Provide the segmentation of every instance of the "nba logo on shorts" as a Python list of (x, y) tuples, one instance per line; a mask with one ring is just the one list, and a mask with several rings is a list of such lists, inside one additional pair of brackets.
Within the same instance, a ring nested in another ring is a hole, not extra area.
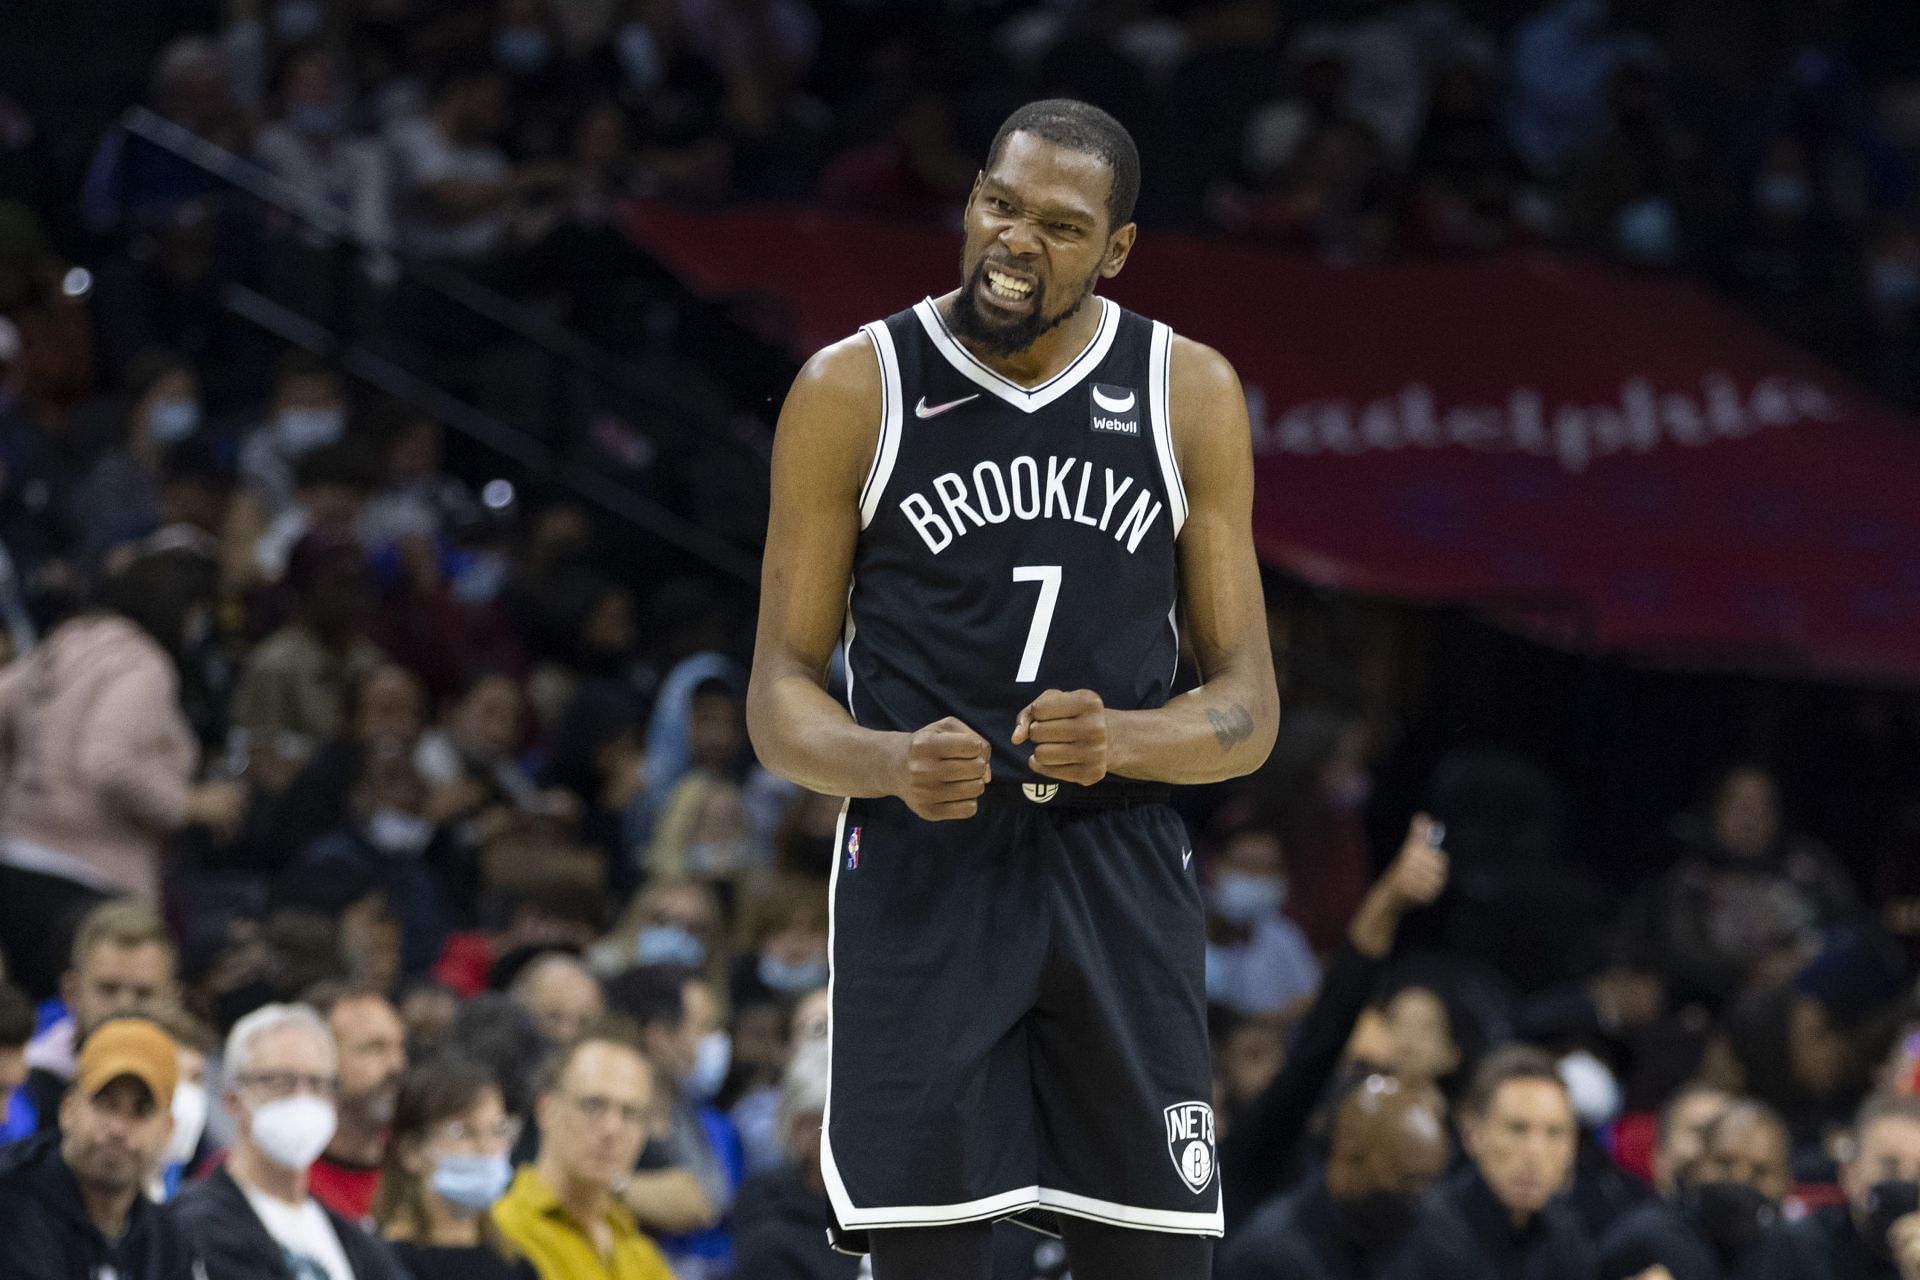
[(1214, 1177), (1215, 1133), (1213, 1112), (1209, 1104), (1197, 1101), (1175, 1103), (1164, 1110), (1169, 1152), (1182, 1179), (1196, 1195), (1204, 1190)]
[(857, 870), (859, 864), (861, 837), (861, 826), (854, 826), (849, 830), (846, 840), (846, 870)]

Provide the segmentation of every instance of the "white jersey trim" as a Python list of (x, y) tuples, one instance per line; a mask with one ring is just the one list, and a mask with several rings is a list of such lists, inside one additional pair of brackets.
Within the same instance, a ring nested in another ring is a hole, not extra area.
[(884, 322), (873, 322), (861, 327), (874, 349), (882, 377), (882, 410), (881, 427), (874, 454), (860, 497), (861, 529), (867, 528), (876, 514), (897, 459), (903, 422), (902, 379), (897, 353), (889, 330)]
[(1172, 331), (1164, 322), (1154, 321), (1149, 354), (1149, 413), (1164, 486), (1168, 497), (1173, 533), (1177, 538), (1186, 520), (1189, 508), (1179, 469), (1171, 419), (1169, 390)]
[(1065, 368), (1042, 384), (1032, 388), (1024, 387), (981, 362), (952, 335), (932, 298), (925, 298), (913, 308), (935, 347), (953, 367), (972, 382), (1021, 411), (1030, 414), (1060, 399), (1103, 361), (1118, 333), (1121, 308), (1096, 294), (1103, 316), (1092, 340)]

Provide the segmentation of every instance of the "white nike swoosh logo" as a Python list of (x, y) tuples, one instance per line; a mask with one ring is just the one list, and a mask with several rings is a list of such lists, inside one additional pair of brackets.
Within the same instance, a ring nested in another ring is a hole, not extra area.
[(1192, 854), (1192, 849), (1185, 849), (1182, 856), (1183, 869), (1189, 865)]
[(1116, 399), (1103, 394), (1096, 386), (1092, 391), (1092, 398), (1099, 407), (1111, 413), (1123, 413), (1131, 411), (1136, 403), (1136, 394), (1130, 391), (1124, 399)]
[(980, 393), (976, 393), (934, 406), (928, 405), (924, 395), (920, 400), (915, 409), (916, 416), (921, 419), (928, 419), (978, 398)]

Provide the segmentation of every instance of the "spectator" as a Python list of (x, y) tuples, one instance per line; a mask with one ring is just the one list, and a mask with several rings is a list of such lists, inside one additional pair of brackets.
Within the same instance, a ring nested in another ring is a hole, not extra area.
[(1284, 915), (1287, 888), (1286, 857), (1277, 833), (1251, 827), (1229, 834), (1212, 866), (1208, 893), (1207, 999), (1242, 1015), (1268, 1015), (1283, 1012), (1312, 995), (1319, 978), (1318, 967), (1301, 929)]
[(337, 1125), (329, 1144), (307, 1172), (310, 1195), (324, 1207), (356, 1223), (367, 1218), (377, 1197), (397, 1104), (407, 1071), (405, 1030), (398, 1013), (382, 994), (334, 985), (309, 993), (306, 1002), (324, 1016), (337, 1049), (339, 1080), (336, 1109)]
[(75, 1051), (93, 1031), (117, 1013), (151, 1016), (176, 1005), (179, 997), (176, 950), (158, 914), (145, 902), (123, 899), (104, 902), (83, 917), (73, 935), (71, 967), (60, 977), (60, 991), (66, 1014), (34, 1039), (28, 1050), (29, 1075), (21, 1090), (21, 1101), (30, 1109), (39, 1130), (57, 1126), (60, 1101), (75, 1070)]
[[(217, 189), (219, 182), (212, 174), (171, 152), (115, 127), (102, 140), (87, 174), (82, 209), (89, 228), (97, 233), (151, 229), (163, 223), (182, 206)], [(205, 140), (236, 154), (246, 149), (247, 120), (231, 91), (229, 67), (217, 43), (207, 35), (181, 35), (166, 46), (155, 61), (148, 100), (156, 114)]]
[(634, 969), (611, 981), (609, 1003), (638, 1026), (641, 1047), (657, 1071), (655, 1105), (663, 1123), (621, 1196), (642, 1227), (661, 1235), (662, 1250), (678, 1269), (709, 1267), (724, 1272), (729, 1242), (724, 1224), (742, 1175), (742, 1155), (730, 1121), (691, 1088), (700, 1062), (702, 1040), (716, 1021), (714, 998), (705, 983), (685, 970), (658, 966)]
[(734, 1275), (750, 1280), (853, 1280), (860, 1272), (860, 1260), (837, 1253), (827, 1246), (825, 1232), (830, 1212), (820, 1161), (822, 1121), (828, 1092), (828, 1061), (823, 1044), (797, 1054), (788, 1068), (779, 1093), (778, 1126), (784, 1151), (784, 1163), (749, 1180), (742, 1188), (735, 1214)]
[(1605, 0), (1558, 0), (1528, 19), (1515, 33), (1512, 45), (1512, 91), (1509, 116), (1514, 143), (1523, 158), (1536, 172), (1551, 173), (1570, 155), (1593, 140), (1603, 125), (1607, 88), (1618, 66), (1650, 58), (1654, 52), (1651, 42), (1611, 21)]
[[(1299, 1161), (1301, 1142), (1383, 966), (1394, 949), (1401, 924), (1408, 913), (1431, 905), (1444, 890), (1449, 872), (1447, 856), (1435, 846), (1432, 820), (1422, 813), (1412, 820), (1399, 853), (1365, 898), (1348, 929), (1347, 943), (1332, 961), (1317, 999), (1297, 1028), (1283, 1068), (1265, 1090), (1231, 1117), (1231, 1127), (1221, 1134), (1220, 1157), (1222, 1192), (1228, 1230), (1233, 1232), (1253, 1209), (1282, 1186)], [(1406, 1086), (1420, 1088), (1419, 1082), (1401, 1081)]]
[(1442, 1099), (1431, 1086), (1409, 1086), (1391, 1077), (1368, 1074), (1348, 1091), (1336, 1112), (1330, 1158), (1325, 1171), (1254, 1214), (1220, 1256), (1220, 1280), (1363, 1280), (1388, 1273), (1405, 1241), (1426, 1191), (1444, 1175), (1451, 1154)]
[[(296, 494), (295, 462), (314, 449), (342, 442), (348, 425), (348, 400), (340, 376), (328, 364), (297, 349), (283, 354), (276, 369), (268, 418), (249, 432), (238, 459), (243, 488), (235, 498), (227, 538), (230, 565), (236, 574), (251, 563), (251, 551), (274, 520), (294, 506)], [(244, 574), (236, 582), (251, 582), (252, 574)]]
[(788, 1002), (826, 985), (829, 976), (827, 898), (819, 883), (802, 877), (773, 877), (754, 885), (743, 912), (741, 933), (749, 948), (735, 960), (729, 977), (731, 1006), (738, 1008), (771, 998)]
[(202, 422), (200, 386), (192, 367), (174, 354), (155, 351), (138, 359), (127, 375), (128, 402), (123, 427), (117, 439), (97, 457), (71, 495), (69, 519), (81, 538), (77, 553), (83, 566), (96, 573), (110, 549), (154, 533), (162, 521), (162, 491), (170, 450), (198, 433)]
[(285, 578), (293, 548), (310, 532), (357, 540), (357, 526), (373, 483), (372, 473), (357, 449), (345, 443), (315, 447), (300, 455), (294, 462), (294, 501), (268, 523), (251, 548), (253, 579), (264, 585), (278, 584)]
[(264, 841), (268, 852), (291, 858), (320, 837), (352, 824), (352, 792), (364, 773), (367, 753), (383, 743), (402, 752), (409, 758), (424, 727), (425, 696), (419, 679), (404, 668), (383, 662), (349, 687), (340, 730), (303, 765), (272, 808)]
[(309, 1193), (308, 1170), (332, 1138), (337, 1118), (333, 1101), (339, 1085), (333, 1039), (319, 1014), (307, 1006), (267, 1005), (242, 1018), (229, 1033), (225, 1054), (226, 1104), (238, 1127), (238, 1137), (223, 1167), (176, 1199), (180, 1221), (206, 1261), (208, 1275), (260, 1277), (264, 1280), (406, 1280), (406, 1274), (385, 1244), (345, 1218), (323, 1208)]
[(171, 1104), (172, 1130), (155, 1174), (148, 1180), (147, 1195), (157, 1203), (165, 1203), (175, 1197), (190, 1172), (198, 1167), (208, 1151), (204, 1146), (211, 1102), (207, 1087), (208, 1063), (215, 1046), (212, 1032), (198, 1018), (177, 1007), (164, 1007), (148, 1013), (147, 1018), (166, 1032), (176, 1045), (177, 1079)]
[(1755, 1280), (1897, 1280), (1890, 1232), (1896, 1221), (1920, 1208), (1920, 1099), (1912, 1096), (1872, 1098), (1863, 1106), (1853, 1127), (1853, 1153), (1841, 1164), (1840, 1179), (1846, 1203), (1820, 1209), (1776, 1231), (1762, 1242), (1749, 1275)]
[(431, 792), (429, 811), (440, 821), (471, 823), (480, 842), (508, 828), (516, 813), (541, 814), (560, 804), (570, 813), (574, 806), (544, 793), (514, 758), (521, 742), (525, 704), (521, 689), (510, 676), (488, 672), (473, 679), (445, 711), (439, 724), (422, 735), (414, 759)]
[(1644, 966), (1666, 976), (1680, 999), (1701, 998), (1717, 1001), (1780, 982), (1796, 973), (1817, 951), (1822, 929), (1854, 916), (1858, 906), (1845, 874), (1820, 850), (1785, 830), (1776, 783), (1765, 769), (1743, 765), (1725, 773), (1713, 791), (1705, 823), (1684, 832), (1695, 849), (1658, 882), (1647, 886), (1625, 928), (1630, 946)]
[(352, 110), (346, 73), (336, 52), (325, 45), (309, 44), (294, 47), (284, 58), (275, 80), (277, 116), (261, 129), (256, 140), (256, 158), (308, 202), (340, 219), (358, 241), (376, 247), (390, 247), (394, 242), (388, 176), (384, 155), (374, 142), (350, 133)]
[(553, 1047), (572, 1043), (589, 1026), (601, 1020), (607, 1011), (600, 982), (577, 958), (559, 951), (533, 959), (515, 979), (508, 993), (527, 1011)]
[(1619, 1280), (1638, 1276), (1657, 1265), (1665, 1267), (1674, 1280), (1716, 1280), (1725, 1272), (1706, 1230), (1707, 1220), (1722, 1211), (1723, 1194), (1717, 1190), (1701, 1197), (1697, 1188), (1707, 1176), (1707, 1140), (1716, 1122), (1734, 1103), (1725, 1093), (1707, 1086), (1694, 1085), (1681, 1089), (1660, 1113), (1653, 1167), (1659, 1198), (1633, 1205), (1620, 1214), (1597, 1242), (1600, 1280)]
[(28, 1075), (27, 1050), (35, 1028), (35, 1013), (32, 1005), (17, 988), (0, 981), (0, 1147), (30, 1135), (35, 1131), (37, 1116), (22, 1091)]
[(1595, 1261), (1587, 1237), (1566, 1207), (1554, 1202), (1572, 1171), (1578, 1133), (1571, 1102), (1551, 1057), (1530, 1047), (1512, 1046), (1495, 1051), (1479, 1066), (1461, 1106), (1460, 1133), (1471, 1163), (1449, 1178), (1424, 1207), (1408, 1240), (1404, 1275), (1413, 1280), (1584, 1280), (1593, 1276)]
[(1792, 1189), (1789, 1173), (1789, 1134), (1782, 1117), (1764, 1104), (1742, 1100), (1730, 1104), (1710, 1129), (1698, 1177), (1681, 1198), (1688, 1219), (1710, 1247), (1723, 1276), (1749, 1275), (1761, 1239), (1782, 1219), (1784, 1203)]
[(429, 1059), (413, 1069), (400, 1095), (373, 1215), (412, 1280), (537, 1280), (537, 1272), (508, 1243), (488, 1212), (513, 1180), (513, 1168), (508, 1156), (521, 1130), (518, 1119), (507, 1114), (499, 1088), (488, 1069), (470, 1058), (450, 1055)]
[(553, 1052), (543, 1068), (534, 1110), (541, 1137), (536, 1161), (521, 1168), (507, 1194), (491, 1211), (495, 1225), (534, 1266), (543, 1280), (672, 1280), (667, 1263), (614, 1193), (616, 1186), (629, 1176), (655, 1118), (654, 1073), (629, 1030), (605, 1024)]
[(319, 745), (337, 736), (345, 723), (349, 693), (382, 663), (378, 652), (355, 637), (367, 601), (365, 569), (357, 544), (341, 534), (315, 531), (297, 542), (289, 559), (287, 581), (295, 601), (293, 617), (254, 650), (243, 671), (232, 702), (233, 724), (250, 756), (251, 771), (267, 790), (278, 795)]
[(424, 258), (480, 265), (507, 249), (516, 201), (524, 195), (557, 188), (565, 178), (564, 168), (552, 165), (518, 170), (497, 143), (507, 124), (509, 81), (497, 68), (480, 65), (454, 66), (441, 74), (426, 113), (395, 123), (387, 139), (395, 162), (395, 206), (401, 244), (410, 252)]
[(164, 1031), (146, 1020), (123, 1017), (96, 1028), (79, 1055), (74, 1088), (62, 1102), (60, 1129), (0, 1150), (0, 1278), (34, 1280), (59, 1276), (123, 1276), (145, 1280), (191, 1280), (206, 1274), (169, 1210), (151, 1203), (143, 1193), (147, 1175), (167, 1145), (176, 1077), (176, 1046)]
[(184, 551), (144, 555), (105, 584), (101, 605), (61, 625), (35, 652), (0, 672), (0, 736), (5, 743), (0, 802), (0, 930), (15, 973), (32, 994), (47, 995), (64, 955), (73, 917), (111, 892), (158, 898), (162, 846), (169, 835), (194, 822), (224, 836), (238, 827), (246, 795), (232, 783), (192, 783), (199, 750), (178, 702), (178, 656), (210, 616), (214, 586), (202, 560)]
[(632, 898), (618, 925), (593, 951), (593, 964), (605, 974), (637, 965), (672, 965), (725, 977), (730, 958), (722, 945), (724, 924), (720, 902), (712, 887), (695, 881), (655, 881)]

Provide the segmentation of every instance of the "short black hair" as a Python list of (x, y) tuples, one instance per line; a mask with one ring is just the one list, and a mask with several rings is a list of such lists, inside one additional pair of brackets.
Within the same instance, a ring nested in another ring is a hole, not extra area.
[(1140, 186), (1140, 162), (1137, 146), (1127, 129), (1108, 112), (1078, 99), (1054, 98), (1029, 103), (1013, 112), (1000, 127), (991, 144), (985, 166), (989, 171), (999, 159), (1009, 136), (1022, 131), (1059, 146), (1102, 159), (1112, 170), (1112, 183), (1107, 200), (1110, 230), (1127, 224), (1132, 218)]
[(684, 1022), (686, 1015), (685, 987), (696, 975), (695, 971), (676, 965), (646, 965), (633, 967), (610, 979), (605, 988), (607, 1004), (616, 1013), (630, 1019), (641, 1030), (658, 1025), (676, 1027)]

